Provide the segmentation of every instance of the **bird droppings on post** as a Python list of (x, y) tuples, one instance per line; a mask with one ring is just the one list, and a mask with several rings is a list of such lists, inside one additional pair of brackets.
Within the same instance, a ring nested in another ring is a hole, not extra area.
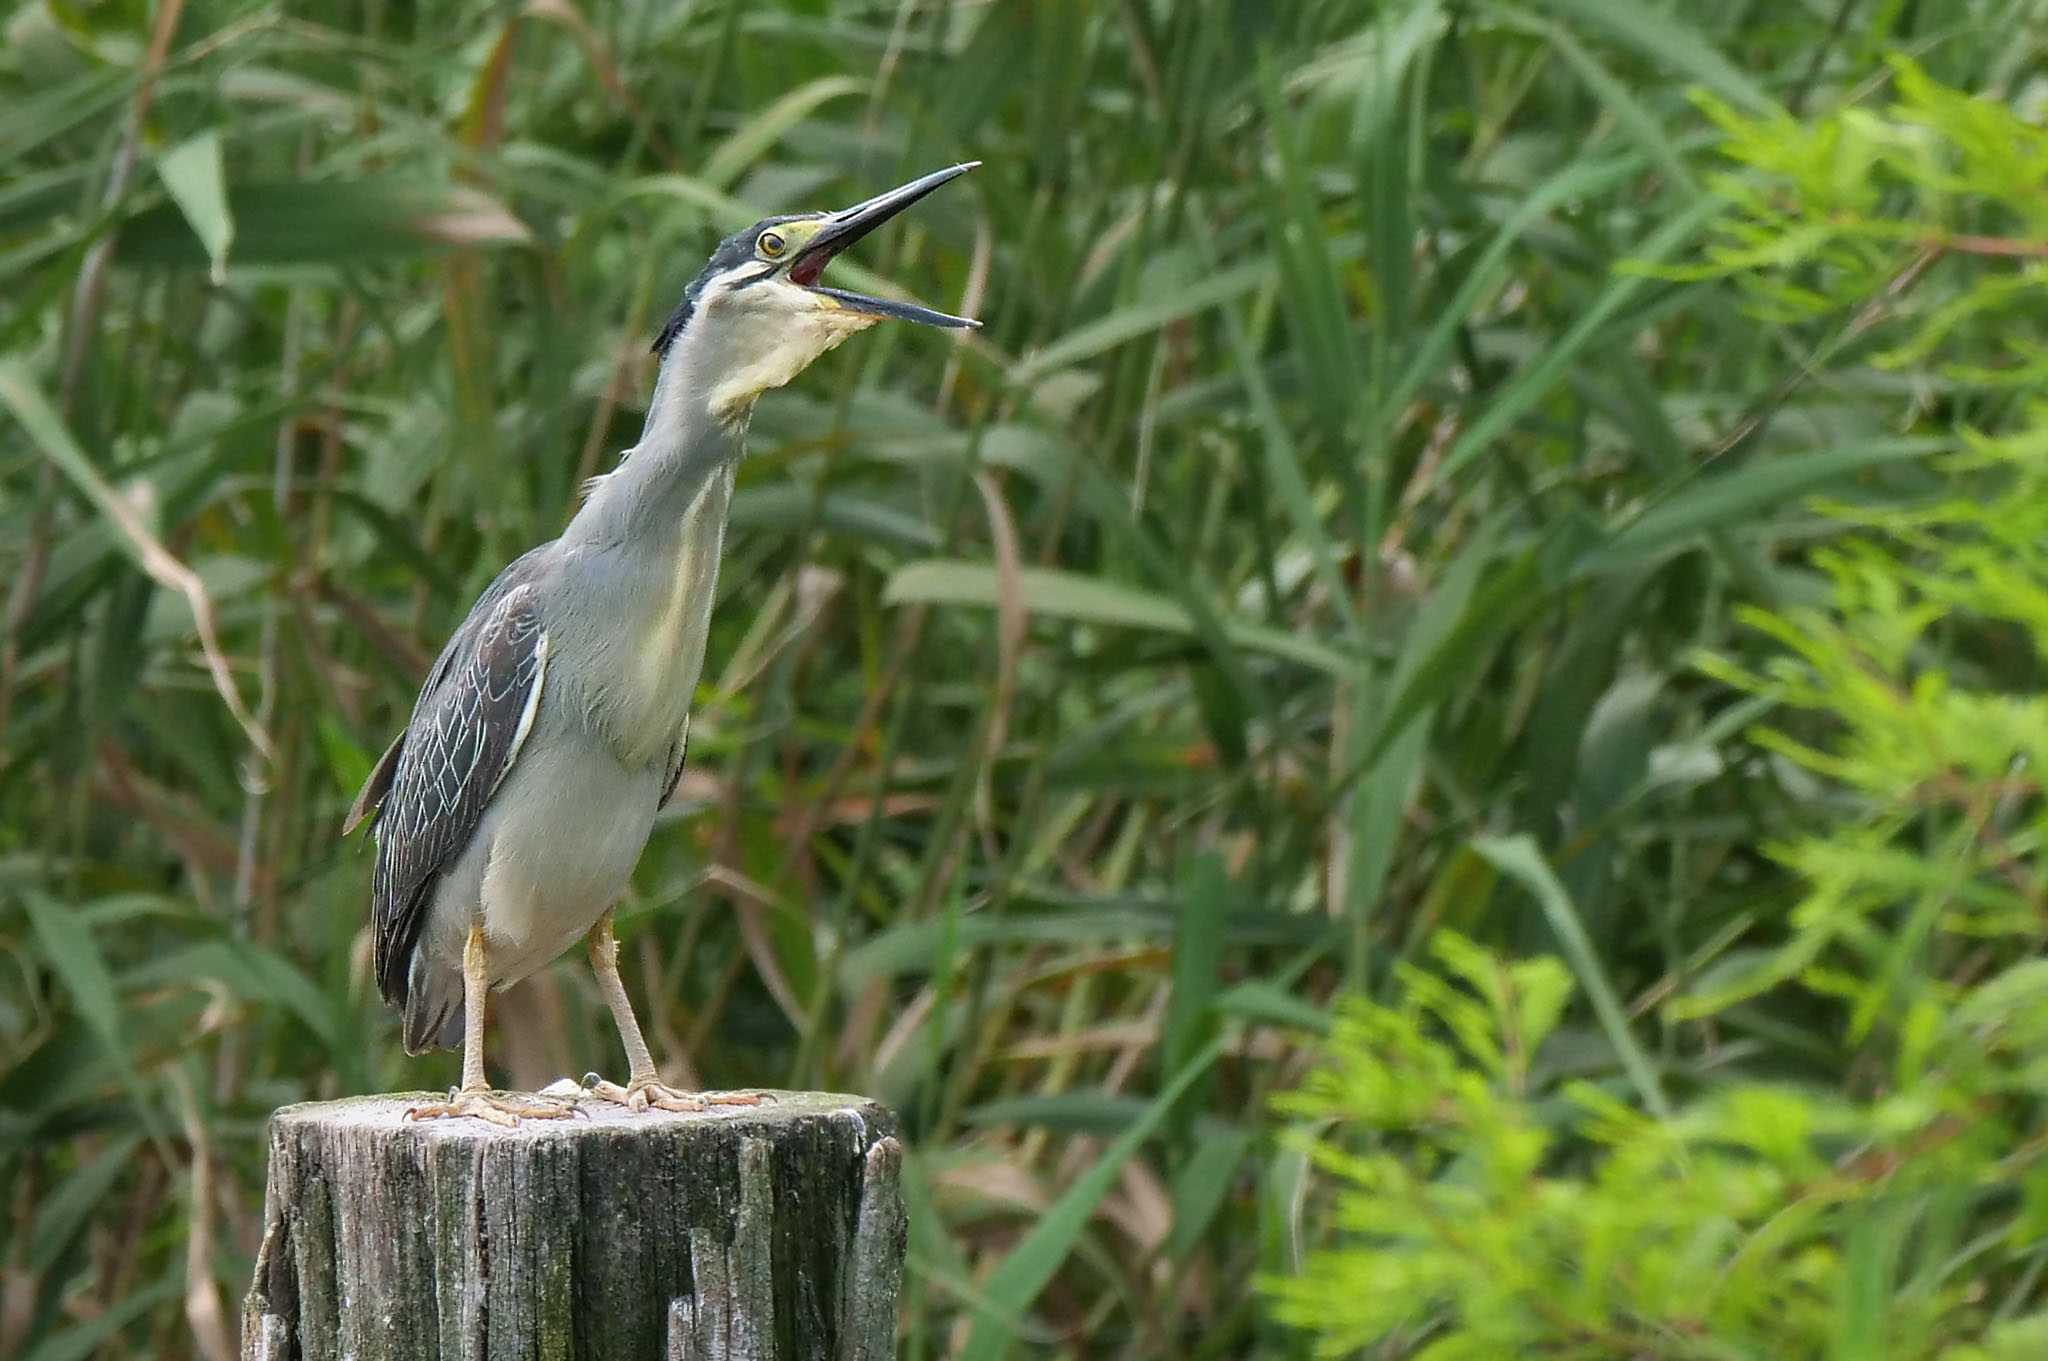
[[(287, 1107), (273, 1117), (265, 1232), (243, 1318), (243, 1361), (629, 1357), (744, 1358), (760, 1361), (828, 1356), (880, 1361), (891, 1355), (905, 1236), (894, 1119), (885, 1108), (853, 1096), (786, 1092), (757, 1107), (635, 1113), (599, 1102), (587, 1117), (502, 1127), (474, 1119), (406, 1120), (417, 1093)], [(848, 1127), (864, 1131), (850, 1149)]]

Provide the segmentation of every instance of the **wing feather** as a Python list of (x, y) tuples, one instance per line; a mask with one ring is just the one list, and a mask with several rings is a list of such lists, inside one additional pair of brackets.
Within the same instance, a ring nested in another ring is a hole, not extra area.
[(536, 554), (528, 554), (508, 568), (483, 596), (442, 654), (396, 746), (397, 755), (376, 823), (377, 856), (372, 888), (377, 977), (385, 999), (397, 1005), (405, 998), (411, 957), (438, 879), (469, 847), (485, 810), (530, 733), (541, 698), (549, 648), (539, 616)]
[(682, 731), (672, 746), (668, 757), (663, 789), (657, 804), (657, 811), (665, 809), (671, 801), (678, 786), (684, 768), (688, 743), (689, 719), (686, 714), (683, 723)]
[(346, 815), (341, 831), (342, 837), (347, 837), (368, 818), (373, 816), (388, 793), (395, 775), (399, 756), (405, 741), (403, 730), (388, 746), (373, 768)]

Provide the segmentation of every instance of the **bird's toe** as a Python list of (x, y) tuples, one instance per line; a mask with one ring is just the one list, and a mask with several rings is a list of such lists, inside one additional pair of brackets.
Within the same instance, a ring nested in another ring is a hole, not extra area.
[(467, 1117), (480, 1119), (503, 1128), (515, 1128), (524, 1119), (566, 1119), (577, 1113), (571, 1103), (553, 1101), (543, 1097), (525, 1097), (515, 1093), (503, 1093), (480, 1088), (451, 1091), (445, 1101), (413, 1106), (406, 1113), (407, 1120), (420, 1120)]
[(653, 1109), (682, 1113), (699, 1113), (711, 1106), (754, 1106), (772, 1098), (760, 1093), (695, 1093), (683, 1091), (651, 1079), (632, 1081), (624, 1087), (591, 1074), (585, 1078), (584, 1089), (590, 1096), (625, 1106), (630, 1111), (638, 1113)]

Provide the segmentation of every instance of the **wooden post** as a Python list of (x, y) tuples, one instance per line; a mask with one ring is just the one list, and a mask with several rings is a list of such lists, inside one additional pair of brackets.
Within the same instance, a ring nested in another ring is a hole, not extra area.
[(760, 1107), (634, 1114), (602, 1102), (571, 1120), (529, 1121), (507, 1130), (470, 1118), (409, 1122), (404, 1113), (432, 1095), (402, 1094), (284, 1107), (272, 1119), (264, 1237), (243, 1315), (243, 1361), (555, 1358), (669, 1358), (673, 1361), (886, 1361), (894, 1356), (896, 1300), (906, 1242), (894, 1117), (883, 1107), (855, 1096), (777, 1092)]

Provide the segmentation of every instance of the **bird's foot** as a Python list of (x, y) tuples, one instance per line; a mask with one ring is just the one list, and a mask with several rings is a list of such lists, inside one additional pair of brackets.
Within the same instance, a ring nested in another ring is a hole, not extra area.
[(522, 1119), (561, 1119), (570, 1117), (576, 1112), (573, 1104), (544, 1096), (530, 1096), (479, 1088), (450, 1089), (447, 1100), (413, 1107), (406, 1112), (407, 1120), (472, 1117), (506, 1128), (516, 1127)]
[(683, 1092), (651, 1078), (631, 1080), (624, 1088), (593, 1073), (586, 1075), (583, 1085), (586, 1092), (598, 1098), (624, 1105), (633, 1112), (644, 1111), (651, 1107), (674, 1112), (701, 1112), (711, 1106), (756, 1106), (773, 1099), (762, 1092)]

